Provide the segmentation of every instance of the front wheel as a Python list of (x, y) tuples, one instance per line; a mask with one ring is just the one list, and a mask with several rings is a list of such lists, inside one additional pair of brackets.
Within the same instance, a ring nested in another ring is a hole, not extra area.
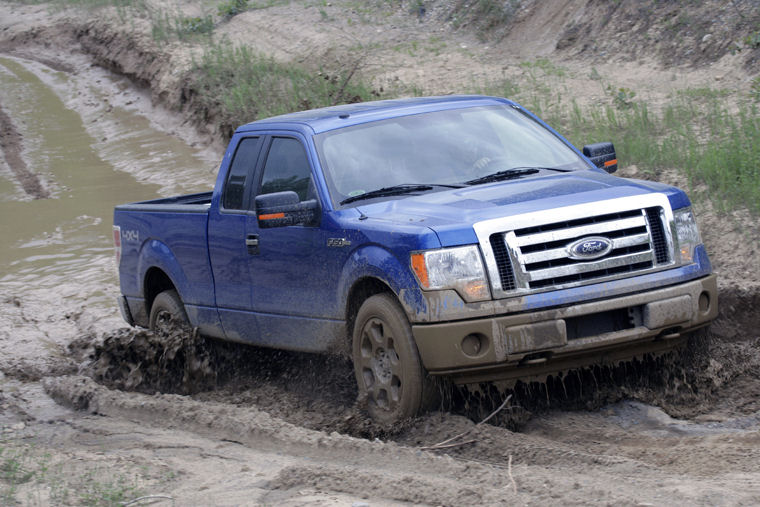
[(365, 398), (367, 411), (374, 420), (383, 424), (394, 423), (417, 415), (426, 405), (432, 391), (431, 382), (421, 364), (408, 319), (397, 301), (390, 294), (378, 294), (367, 299), (359, 310), (354, 327), (352, 356), (360, 397)]
[(188, 326), (189, 322), (183, 305), (178, 293), (174, 290), (168, 290), (158, 294), (154, 300), (150, 313), (149, 326), (152, 331), (167, 333), (179, 326)]

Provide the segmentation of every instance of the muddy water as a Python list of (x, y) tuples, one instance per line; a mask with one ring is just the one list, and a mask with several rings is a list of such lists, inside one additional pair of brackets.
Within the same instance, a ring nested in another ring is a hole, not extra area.
[[(63, 282), (91, 290), (96, 283), (114, 285), (115, 277), (111, 268), (111, 219), (114, 204), (155, 198), (173, 191), (207, 190), (214, 180), (210, 176), (204, 184), (197, 177), (198, 173), (208, 174), (208, 161), (179, 139), (154, 129), (144, 117), (122, 108), (103, 103), (95, 85), (83, 91), (85, 79), (54, 71), (35, 62), (0, 56), (0, 103), (21, 135), (23, 154), (28, 170), (36, 173), (52, 198), (33, 199), (26, 195), (6, 164), (0, 171), (0, 256), (0, 281), (8, 283), (17, 282), (56, 287)], [(93, 113), (87, 119), (66, 105), (65, 100), (84, 93)], [(197, 175), (188, 182), (179, 172)]]
[(0, 54), (0, 106), (11, 123), (17, 146), (11, 151), (22, 156), (25, 174), (38, 178), (45, 197), (30, 195), (20, 180), (19, 171), (8, 164), (18, 163), (18, 157), (0, 157), (0, 372), (22, 378), (36, 378), (76, 368), (67, 356), (67, 346), (78, 337), (95, 335), (124, 326), (114, 300), (119, 291), (115, 270), (111, 231), (113, 206), (122, 203), (210, 189), (213, 185), (218, 155), (192, 146), (181, 136), (155, 123), (166, 114), (152, 109), (149, 97), (118, 78), (85, 64), (73, 72), (56, 71), (40, 63)]

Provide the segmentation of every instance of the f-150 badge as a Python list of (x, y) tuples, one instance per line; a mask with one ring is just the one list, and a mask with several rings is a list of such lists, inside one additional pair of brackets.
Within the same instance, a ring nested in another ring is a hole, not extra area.
[(327, 241), (327, 246), (330, 247), (343, 247), (352, 245), (350, 241), (344, 238), (328, 238)]

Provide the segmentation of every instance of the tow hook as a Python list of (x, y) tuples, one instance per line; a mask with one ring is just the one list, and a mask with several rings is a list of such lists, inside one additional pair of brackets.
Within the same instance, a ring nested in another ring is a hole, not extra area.
[(670, 340), (678, 338), (681, 336), (680, 328), (671, 328), (662, 331), (657, 338), (659, 340)]
[(521, 360), (519, 364), (522, 366), (527, 366), (541, 364), (546, 363), (551, 356), (551, 352), (542, 352), (528, 355)]

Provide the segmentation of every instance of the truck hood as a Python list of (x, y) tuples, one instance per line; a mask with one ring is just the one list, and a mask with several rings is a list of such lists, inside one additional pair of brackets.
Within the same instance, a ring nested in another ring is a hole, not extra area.
[(472, 227), (475, 223), (484, 220), (623, 197), (648, 194), (657, 192), (667, 195), (674, 210), (690, 204), (687, 195), (680, 189), (655, 182), (622, 178), (591, 170), (528, 178), (436, 192), (358, 206), (359, 210), (369, 219), (400, 224), (426, 226), (436, 232), (443, 246), (451, 246), (476, 243), (477, 238)]

